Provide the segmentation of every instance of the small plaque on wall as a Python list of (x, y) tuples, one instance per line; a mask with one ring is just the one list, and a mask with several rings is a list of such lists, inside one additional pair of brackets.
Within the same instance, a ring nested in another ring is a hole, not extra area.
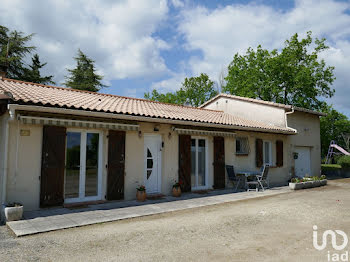
[(30, 130), (26, 129), (21, 129), (20, 132), (20, 136), (30, 136)]

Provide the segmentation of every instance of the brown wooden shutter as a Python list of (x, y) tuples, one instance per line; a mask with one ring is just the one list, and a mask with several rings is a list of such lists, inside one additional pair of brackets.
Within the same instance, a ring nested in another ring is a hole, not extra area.
[(179, 135), (179, 181), (183, 182), (182, 190), (185, 192), (191, 191), (191, 136), (189, 135)]
[(277, 140), (276, 143), (276, 166), (278, 167), (282, 167), (283, 165), (283, 141), (279, 140)]
[(260, 168), (263, 164), (263, 143), (262, 139), (256, 139), (256, 166)]
[(66, 127), (50, 126), (44, 126), (43, 129), (42, 156), (41, 176), (40, 197), (40, 206), (43, 207), (59, 205), (63, 204), (64, 200), (64, 177), (65, 165), (66, 131)]
[(117, 200), (124, 199), (124, 185), (125, 163), (125, 131), (118, 131), (110, 130), (108, 138), (108, 163), (107, 186), (107, 200)]
[(224, 141), (224, 137), (214, 137), (214, 164), (213, 162), (214, 168), (214, 188), (218, 189), (223, 188), (225, 188), (225, 152)]

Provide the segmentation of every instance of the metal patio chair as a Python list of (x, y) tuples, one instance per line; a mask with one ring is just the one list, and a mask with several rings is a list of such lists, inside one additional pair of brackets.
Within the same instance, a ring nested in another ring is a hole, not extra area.
[[(268, 176), (269, 170), (269, 166), (270, 165), (266, 164), (260, 169), (262, 170), (260, 174), (258, 175), (256, 175), (255, 179), (252, 181), (248, 181), (247, 184), (247, 191), (251, 191), (253, 190), (258, 191), (260, 186), (263, 192), (266, 188), (269, 188), (269, 180)], [(251, 190), (250, 185), (254, 185), (256, 189), (252, 189)], [(263, 186), (266, 185), (266, 187)]]
[(245, 183), (244, 178), (240, 176), (236, 176), (234, 169), (234, 166), (230, 165), (226, 165), (226, 169), (229, 181), (233, 183), (234, 184), (236, 184), (235, 191), (237, 191), (238, 187), (241, 182), (244, 184)]

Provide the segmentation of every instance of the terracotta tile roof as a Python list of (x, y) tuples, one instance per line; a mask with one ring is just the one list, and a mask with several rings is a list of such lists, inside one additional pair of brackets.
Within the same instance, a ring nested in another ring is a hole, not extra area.
[(4, 78), (0, 79), (0, 90), (11, 93), (14, 102), (44, 106), (54, 106), (54, 107), (104, 112), (118, 114), (140, 116), (173, 120), (182, 120), (192, 122), (197, 122), (230, 126), (233, 128), (238, 127), (249, 129), (255, 129), (258, 131), (263, 131), (281, 133), (295, 133), (293, 130), (255, 121), (248, 120), (219, 111), (156, 102), (143, 99), (125, 97), (121, 96), (83, 91), (60, 87), (48, 86)]
[(294, 106), (277, 103), (269, 101), (262, 100), (244, 97), (233, 95), (222, 93), (207, 101), (203, 104), (199, 106), (199, 108), (203, 108), (207, 105), (213, 102), (217, 99), (221, 97), (225, 97), (229, 98), (243, 101), (250, 102), (267, 105), (270, 106), (277, 107), (289, 110), (292, 110), (293, 107), (295, 111), (298, 111), (317, 115), (321, 116), (325, 116), (326, 114), (324, 113), (308, 109)]

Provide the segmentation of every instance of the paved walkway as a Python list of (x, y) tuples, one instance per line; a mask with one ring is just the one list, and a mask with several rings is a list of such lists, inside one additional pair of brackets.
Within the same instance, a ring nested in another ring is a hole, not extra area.
[(157, 214), (218, 204), (281, 194), (291, 192), (288, 187), (279, 187), (260, 192), (246, 192), (232, 193), (232, 190), (215, 190), (205, 194), (191, 193), (187, 194), (183, 194), (180, 198), (176, 198), (169, 196), (156, 200), (148, 200), (142, 203), (135, 201), (120, 201), (110, 202), (103, 204), (89, 206), (85, 208), (75, 209), (62, 208), (46, 209), (24, 213), (24, 220), (10, 222), (6, 223), (16, 236), (22, 236), (39, 233), (63, 229), (119, 220)]

